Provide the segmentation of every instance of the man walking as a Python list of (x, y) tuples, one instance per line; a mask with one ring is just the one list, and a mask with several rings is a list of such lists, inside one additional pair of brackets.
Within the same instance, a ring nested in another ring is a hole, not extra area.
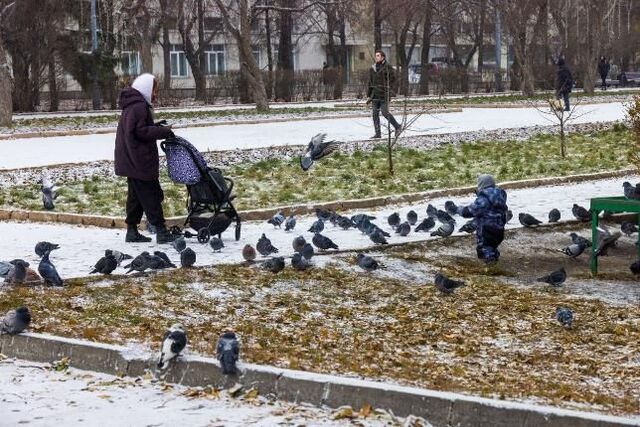
[(566, 65), (564, 58), (558, 58), (557, 64), (558, 68), (556, 78), (556, 99), (564, 99), (564, 111), (570, 111), (569, 94), (572, 90), (574, 83), (572, 75), (569, 69)]
[(394, 69), (386, 61), (386, 54), (379, 50), (375, 52), (375, 62), (369, 71), (368, 94), (368, 98), (367, 103), (372, 102), (372, 113), (375, 133), (372, 139), (377, 139), (381, 138), (380, 118), (380, 111), (385, 118), (395, 129), (396, 136), (398, 136), (402, 130), (400, 125), (389, 111), (389, 105), (390, 97), (395, 95), (396, 78)]
[(606, 90), (607, 89), (606, 80), (610, 70), (610, 65), (609, 61), (604, 57), (606, 56), (601, 56), (600, 60), (598, 64), (598, 71), (601, 78), (602, 84), (602, 90)]

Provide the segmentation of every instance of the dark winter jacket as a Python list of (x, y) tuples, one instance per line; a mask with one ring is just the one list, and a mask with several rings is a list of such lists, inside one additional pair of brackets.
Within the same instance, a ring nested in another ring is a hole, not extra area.
[(570, 71), (563, 60), (558, 60), (558, 67), (555, 85), (557, 95), (560, 95), (571, 92), (573, 87), (574, 83), (572, 75)]
[(478, 191), (476, 200), (470, 205), (459, 209), (460, 214), (466, 218), (475, 217), (477, 226), (480, 230), (487, 226), (494, 228), (504, 228), (506, 221), (506, 216), (508, 208), (506, 203), (507, 195), (503, 189), (495, 186), (491, 186)]
[(598, 65), (598, 71), (601, 78), (606, 78), (610, 70), (610, 64), (605, 60), (600, 60), (599, 64)]
[(156, 140), (170, 138), (174, 133), (168, 128), (154, 125), (151, 109), (144, 97), (138, 90), (129, 87), (122, 90), (119, 101), (122, 111), (117, 130), (115, 148), (115, 171), (116, 175), (147, 181), (152, 181), (159, 178), (159, 155)]
[(369, 71), (368, 91), (367, 94), (368, 98), (375, 100), (384, 100), (388, 101), (390, 97), (395, 96), (396, 90), (396, 78), (395, 71), (392, 66), (387, 63), (385, 59), (379, 64), (377, 63), (373, 64)]

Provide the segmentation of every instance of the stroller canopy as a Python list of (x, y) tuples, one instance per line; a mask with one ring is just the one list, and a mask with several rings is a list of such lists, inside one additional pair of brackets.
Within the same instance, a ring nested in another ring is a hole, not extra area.
[(203, 173), (207, 171), (207, 164), (202, 155), (190, 142), (183, 138), (176, 136), (176, 137), (167, 139), (161, 143), (161, 147), (166, 154), (167, 167), (169, 176), (172, 181), (179, 184), (193, 185), (199, 182)]

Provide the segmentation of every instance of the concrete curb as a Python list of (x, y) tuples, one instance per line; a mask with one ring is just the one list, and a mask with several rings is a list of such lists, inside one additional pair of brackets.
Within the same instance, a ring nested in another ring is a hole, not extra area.
[[(344, 405), (359, 408), (366, 404), (392, 411), (396, 415), (405, 417), (411, 414), (423, 417), (436, 426), (566, 426), (595, 427), (640, 426), (640, 419), (635, 419), (561, 409), (552, 407), (526, 404), (382, 383), (250, 364), (241, 364), (242, 375), (229, 377), (222, 375), (217, 361), (207, 357), (188, 356), (172, 365), (167, 374), (165, 381), (186, 386), (203, 386), (228, 387), (239, 381), (245, 388), (254, 387), (263, 395), (272, 394), (284, 401), (309, 403), (319, 406), (324, 405), (334, 408)], [(15, 336), (0, 336), (0, 352), (9, 357), (44, 363), (51, 363), (64, 357), (70, 358), (70, 367), (115, 375), (142, 376), (147, 369), (153, 370), (154, 360), (150, 357), (128, 355), (125, 347), (95, 343), (47, 335), (29, 333)]]
[[(428, 190), (428, 191), (362, 199), (340, 200), (322, 203), (293, 205), (242, 211), (238, 211), (242, 220), (267, 220), (280, 210), (286, 215), (293, 214), (298, 215), (313, 214), (316, 208), (323, 208), (338, 211), (358, 209), (365, 209), (390, 205), (415, 202), (440, 197), (450, 197), (466, 195), (475, 192), (475, 186), (469, 186), (449, 189)], [(65, 224), (124, 229), (126, 225), (124, 218), (118, 217), (53, 212), (0, 209), (0, 220), (6, 220), (33, 222), (49, 222)], [(624, 170), (603, 172), (591, 174), (583, 174), (560, 177), (539, 178), (519, 181), (506, 181), (499, 184), (503, 189), (517, 189), (540, 186), (582, 182), (602, 179), (622, 177), (639, 173), (636, 169), (626, 169)], [(187, 217), (172, 217), (167, 219), (167, 224), (182, 226)]]

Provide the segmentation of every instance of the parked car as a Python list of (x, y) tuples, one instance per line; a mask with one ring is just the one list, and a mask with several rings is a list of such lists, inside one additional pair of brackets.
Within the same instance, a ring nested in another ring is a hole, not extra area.
[[(450, 61), (446, 58), (434, 57), (432, 62), (428, 63), (427, 69), (429, 76), (433, 77), (438, 75), (441, 71), (449, 67)], [(409, 66), (408, 73), (409, 83), (419, 83), (421, 75), (422, 69), (421, 64), (411, 64)]]

